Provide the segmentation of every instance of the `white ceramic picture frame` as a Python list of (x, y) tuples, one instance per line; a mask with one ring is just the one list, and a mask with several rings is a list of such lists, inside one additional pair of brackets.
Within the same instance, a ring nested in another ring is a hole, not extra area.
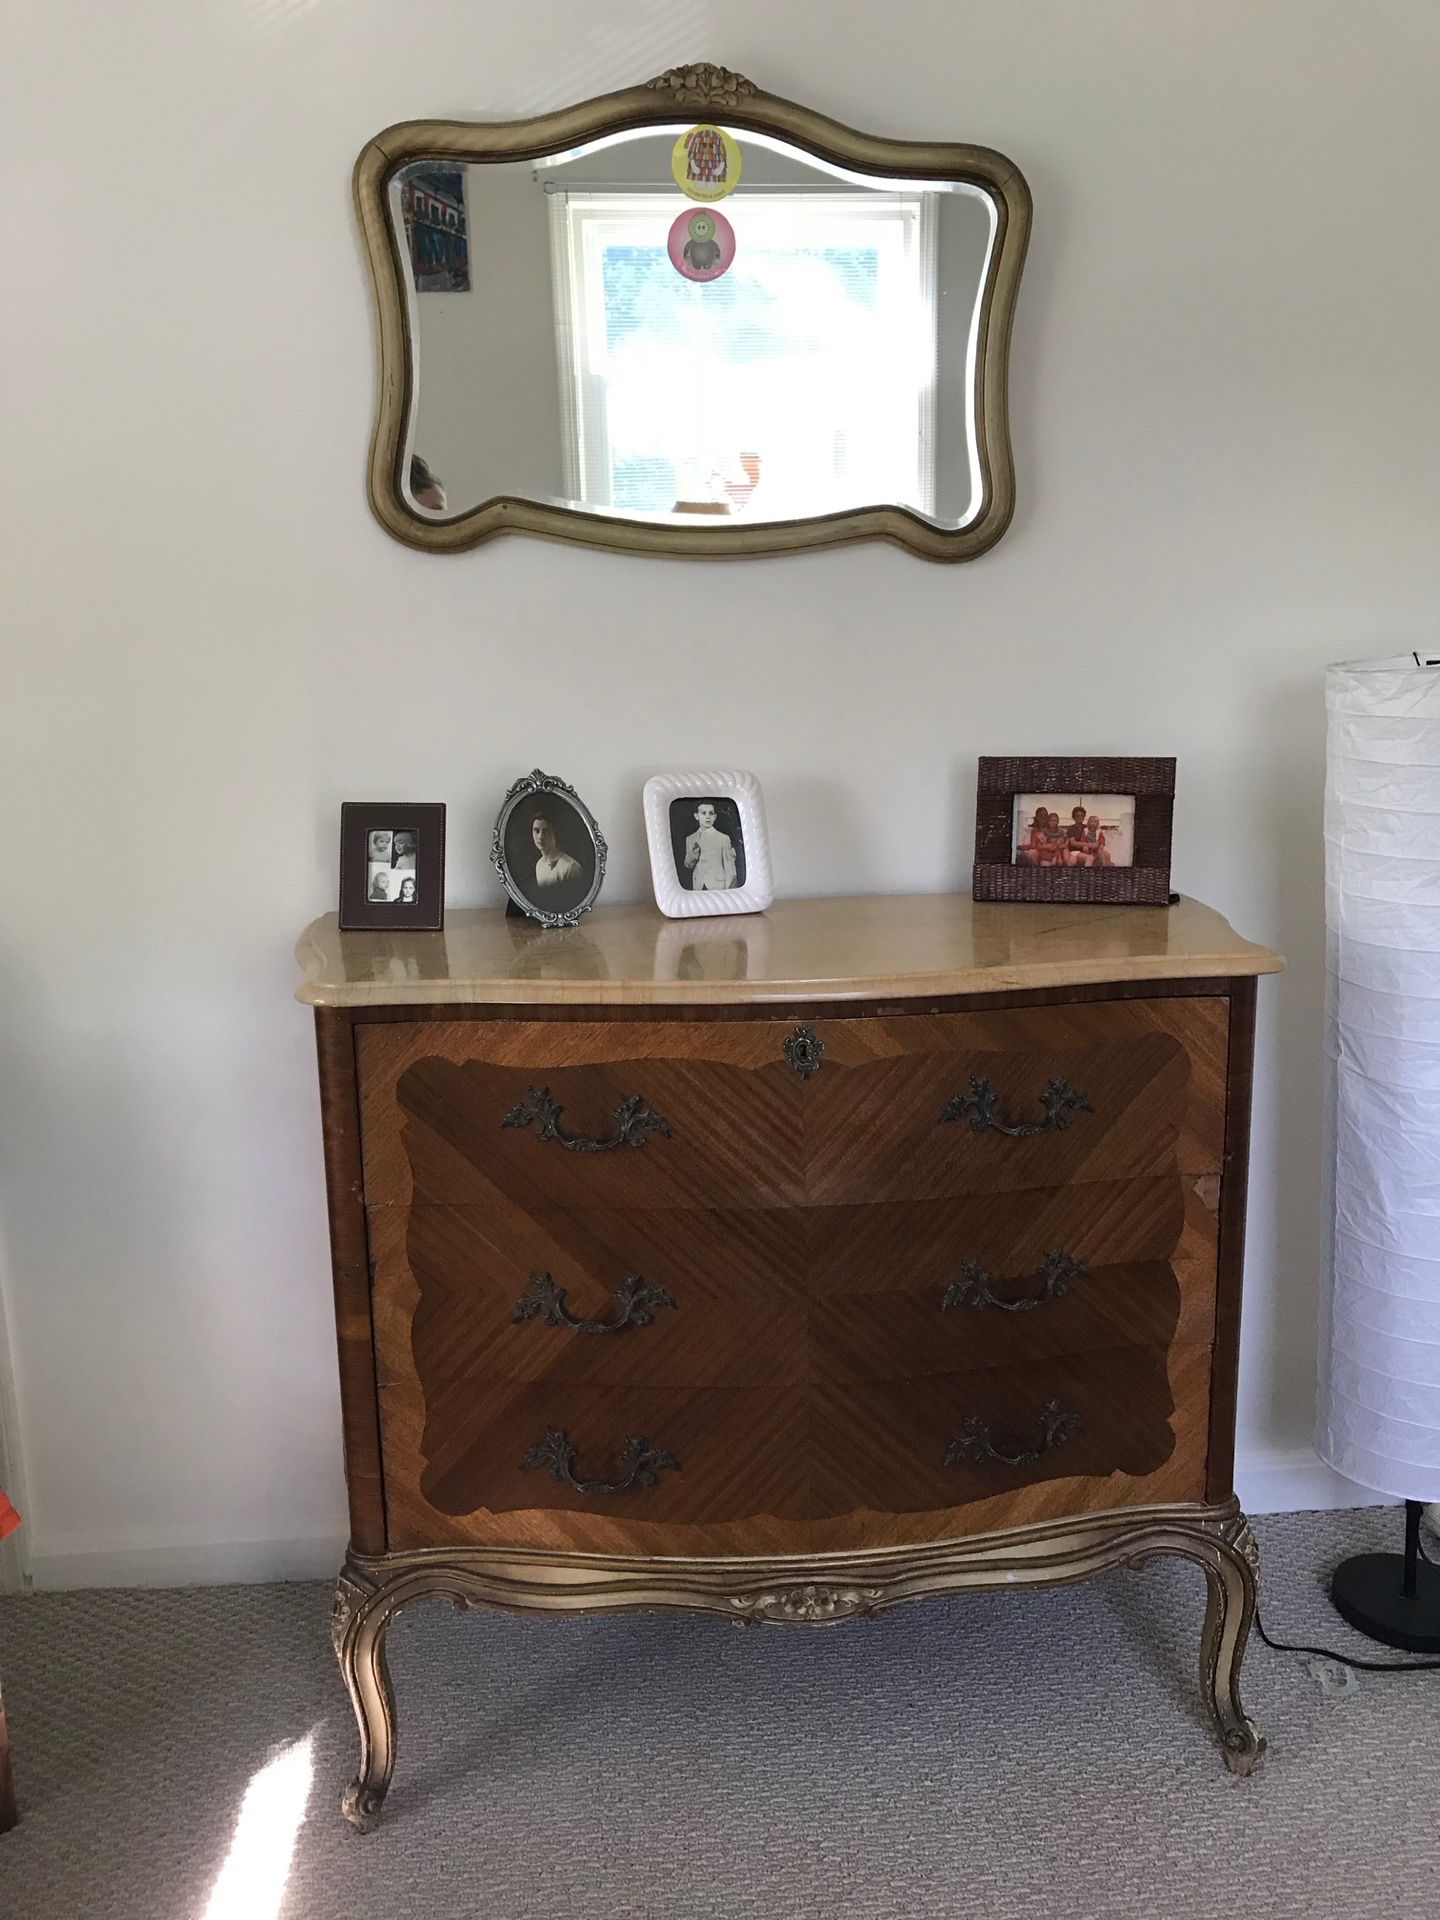
[[(772, 904), (774, 894), (769, 844), (761, 786), (752, 773), (704, 771), (654, 775), (644, 787), (644, 810), (654, 889), (658, 907), (668, 918), (679, 919), (762, 912)], [(695, 844), (700, 827), (681, 834), (671, 815), (675, 801), (723, 802), (722, 812), (733, 806), (741, 845), (727, 854), (720, 841), (732, 843), (735, 835), (712, 827), (704, 842)], [(714, 883), (733, 856), (738, 884), (727, 886)], [(703, 876), (700, 885), (692, 884), (696, 874)]]

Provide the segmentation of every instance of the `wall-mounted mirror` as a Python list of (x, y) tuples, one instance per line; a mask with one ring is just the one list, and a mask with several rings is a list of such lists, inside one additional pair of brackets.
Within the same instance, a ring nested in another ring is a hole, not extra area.
[(933, 559), (970, 559), (1001, 537), (1014, 505), (1007, 413), (1007, 342), (1029, 227), (1030, 195), (1017, 168), (988, 148), (894, 141), (852, 131), (718, 68), (699, 66), (535, 120), (507, 123), (412, 122), (387, 130), (361, 152), (354, 187), (378, 301), (382, 380), (369, 474), (372, 506), (386, 529), (415, 547), (452, 552), (513, 528), (594, 545), (682, 555), (761, 554), (882, 536)]

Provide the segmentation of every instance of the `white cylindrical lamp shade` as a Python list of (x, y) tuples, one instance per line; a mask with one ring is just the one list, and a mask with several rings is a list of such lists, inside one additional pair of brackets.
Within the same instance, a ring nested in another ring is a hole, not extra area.
[(1325, 822), (1327, 858), (1327, 1173), (1317, 1449), (1328, 1464), (1363, 1486), (1399, 1499), (1440, 1500), (1440, 668), (1405, 657), (1333, 666), (1327, 671), (1328, 759)]

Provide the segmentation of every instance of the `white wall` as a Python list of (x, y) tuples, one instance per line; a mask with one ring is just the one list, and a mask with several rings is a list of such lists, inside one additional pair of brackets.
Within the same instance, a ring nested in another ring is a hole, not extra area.
[(465, 291), (429, 291), (414, 297), (420, 373), (413, 445), (444, 483), (449, 514), (466, 510), (501, 492), (546, 498), (564, 494), (559, 371), (552, 302), (549, 216), (546, 197), (529, 163), (465, 168), (471, 286)]
[[(782, 891), (876, 891), (963, 883), (979, 751), (1177, 753), (1176, 880), (1291, 956), (1291, 972), (1263, 989), (1242, 1413), (1242, 1480), (1303, 1498), (1313, 1359), (1321, 978), (1321, 664), (1435, 638), (1440, 600), (1440, 253), (1433, 244), (1440, 12), (1429, 0), (1126, 0), (819, 4), (429, 0), (421, 35), (411, 7), (361, 0), (196, 6), (193, 0), (73, 0), (10, 20), (6, 60), (3, 543), (7, 661), (0, 729), (8, 851), (0, 910), (0, 1220), (36, 1561), (41, 1579), (259, 1573), (326, 1566), (344, 1527), (316, 1098), (307, 1015), (291, 1001), (294, 935), (333, 900), (340, 800), (390, 794), (451, 803), (451, 902), (496, 899), (486, 862), (490, 817), (508, 779), (538, 763), (576, 780), (612, 838), (612, 898), (647, 892), (639, 786), (654, 767), (742, 763), (764, 778)], [(991, 556), (950, 570), (877, 547), (727, 567), (712, 581), (728, 669), (695, 698), (695, 621), (676, 621), (663, 565), (511, 540), (456, 559), (415, 555), (376, 530), (361, 487), (374, 377), (369, 294), (348, 200), (350, 163), (369, 134), (407, 115), (525, 115), (705, 55), (875, 131), (994, 143), (1027, 171), (1037, 208), (1014, 345), (1018, 518)]]

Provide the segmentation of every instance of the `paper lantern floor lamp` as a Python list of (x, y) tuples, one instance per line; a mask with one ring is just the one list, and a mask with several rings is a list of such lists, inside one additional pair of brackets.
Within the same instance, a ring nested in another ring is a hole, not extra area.
[(1440, 1571), (1419, 1553), (1422, 1504), (1440, 1499), (1440, 653), (1332, 666), (1327, 675), (1328, 769), (1325, 807), (1327, 930), (1327, 1181), (1317, 1450), (1330, 1465), (1361, 1485), (1406, 1501), (1405, 1551), (1355, 1556), (1335, 1570), (1330, 1595), (1341, 1616), (1372, 1638), (1397, 1647), (1440, 1654)]

